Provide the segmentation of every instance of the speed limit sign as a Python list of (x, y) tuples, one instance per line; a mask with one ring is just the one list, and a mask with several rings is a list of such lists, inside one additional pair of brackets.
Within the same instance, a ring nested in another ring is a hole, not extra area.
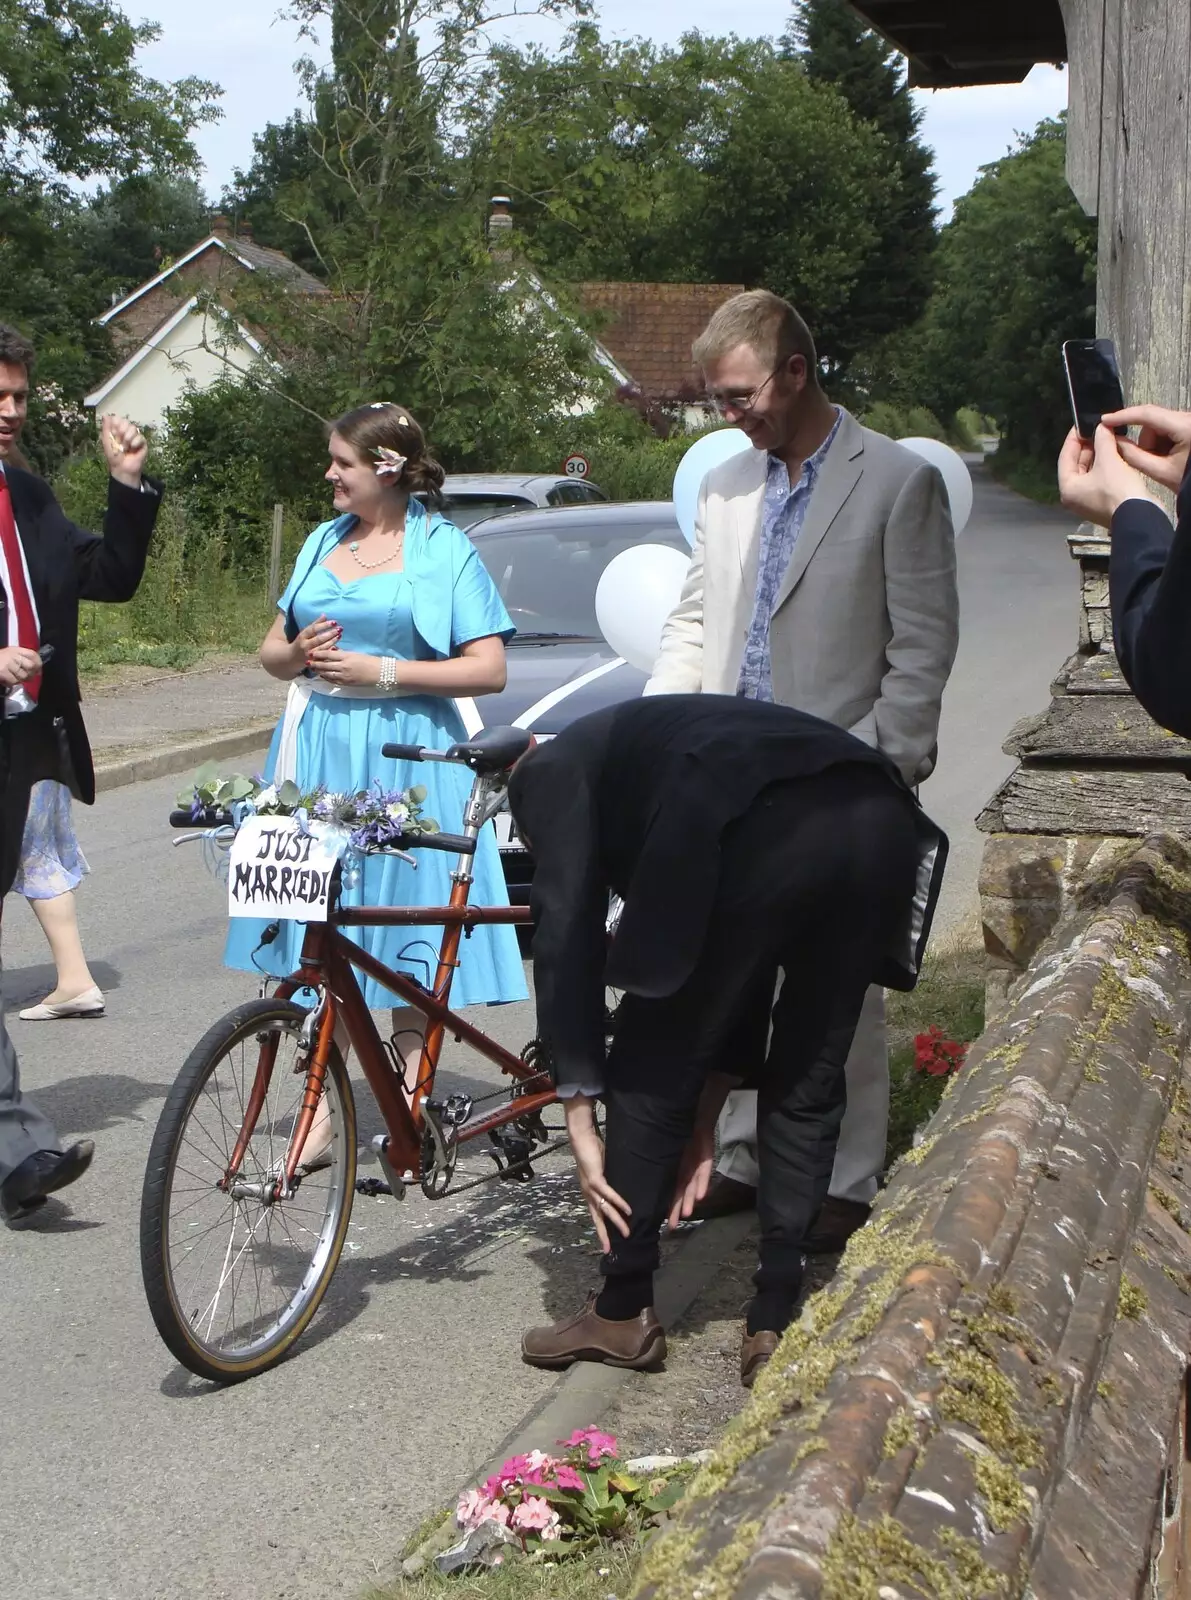
[(566, 458), (563, 467), (564, 474), (575, 478), (584, 479), (589, 475), (590, 466), (586, 457), (578, 453), (573, 453)]

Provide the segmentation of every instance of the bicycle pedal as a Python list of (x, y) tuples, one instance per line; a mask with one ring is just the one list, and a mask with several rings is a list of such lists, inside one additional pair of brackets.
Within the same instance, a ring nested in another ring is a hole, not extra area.
[(377, 1177), (370, 1176), (356, 1180), (355, 1189), (358, 1194), (373, 1197), (393, 1194), (392, 1188), (387, 1182)]
[(458, 1127), (467, 1122), (471, 1115), (474, 1100), (470, 1095), (458, 1093), (449, 1095), (445, 1101), (427, 1099), (423, 1103), (424, 1109), (429, 1109), (443, 1127)]
[(371, 1146), (388, 1181), (390, 1193), (399, 1200), (404, 1200), (409, 1179), (398, 1173), (390, 1161), (388, 1155), (389, 1136), (385, 1134), (375, 1135), (371, 1142)]

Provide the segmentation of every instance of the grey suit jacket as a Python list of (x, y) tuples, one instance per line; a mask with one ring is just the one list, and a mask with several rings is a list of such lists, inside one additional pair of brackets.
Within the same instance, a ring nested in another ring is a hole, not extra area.
[[(938, 470), (888, 438), (863, 427), (847, 412), (824, 461), (790, 565), (780, 588), (769, 632), (774, 700), (836, 723), (891, 757), (909, 784), (920, 782), (933, 768), (942, 696), (958, 644), (958, 603), (953, 529), (945, 490)], [(692, 557), (680, 600), (663, 629), (660, 651), (645, 693), (735, 693), (756, 591), (767, 454), (750, 449), (709, 472), (701, 491)]]

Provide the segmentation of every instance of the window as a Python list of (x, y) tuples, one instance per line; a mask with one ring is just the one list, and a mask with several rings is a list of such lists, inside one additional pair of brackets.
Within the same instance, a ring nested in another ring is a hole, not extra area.
[(686, 547), (676, 523), (668, 520), (655, 527), (638, 523), (617, 526), (602, 515), (597, 526), (577, 512), (540, 531), (503, 534), (495, 530), (476, 541), (476, 547), (523, 639), (550, 637), (601, 638), (595, 614), (595, 591), (605, 567), (621, 551), (644, 542), (665, 544), (685, 551)]
[(444, 515), (462, 529), (466, 529), (482, 519), (516, 511), (522, 511), (533, 508), (533, 502), (525, 497), (495, 494), (477, 494), (457, 493), (444, 496), (443, 506)]

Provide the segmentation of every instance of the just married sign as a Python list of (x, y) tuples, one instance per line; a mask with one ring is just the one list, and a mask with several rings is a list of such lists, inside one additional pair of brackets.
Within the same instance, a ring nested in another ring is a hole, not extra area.
[(331, 880), (340, 852), (335, 838), (320, 828), (303, 832), (297, 817), (271, 816), (249, 816), (240, 827), (230, 848), (228, 880), (230, 917), (283, 918), (303, 922), (326, 921)]

